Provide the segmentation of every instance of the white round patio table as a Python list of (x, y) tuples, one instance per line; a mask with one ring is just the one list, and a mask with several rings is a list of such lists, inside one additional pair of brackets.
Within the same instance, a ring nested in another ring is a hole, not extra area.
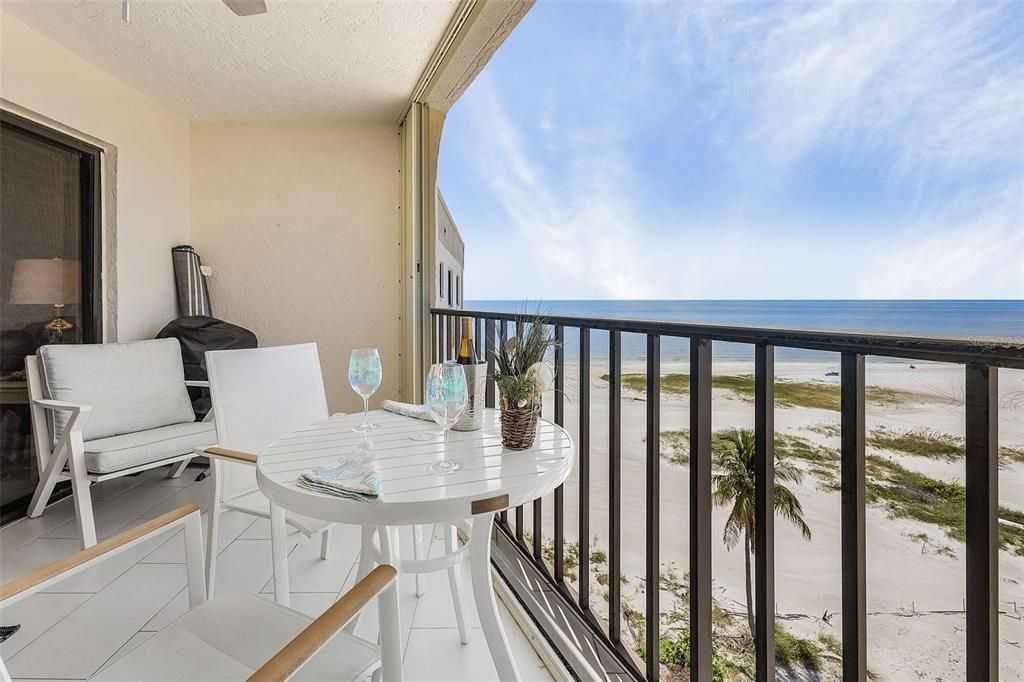
[[(426, 442), (410, 439), (413, 434), (439, 431), (435, 423), (378, 410), (370, 412), (370, 421), (379, 426), (367, 435), (381, 476), (381, 493), (377, 502), (351, 500), (309, 490), (296, 485), (299, 475), (317, 466), (330, 466), (362, 444), (365, 437), (351, 428), (361, 423), (362, 414), (337, 415), (287, 434), (270, 443), (258, 457), (257, 476), (260, 489), (272, 501), (272, 525), (283, 535), (283, 509), (315, 519), (363, 526), (364, 543), (358, 570), (362, 576), (373, 567), (365, 548), (374, 528), (378, 529), (381, 560), (402, 570), (437, 571), (459, 560), (468, 552), (475, 601), (481, 625), (500, 680), (521, 679), (498, 615), (490, 570), (491, 534), (494, 513), (541, 498), (564, 482), (572, 469), (575, 447), (565, 429), (541, 419), (533, 446), (525, 450), (508, 450), (501, 445), (499, 411), (487, 408), (482, 429), (469, 432), (451, 431), (447, 445), (439, 438)], [(393, 527), (462, 522), (471, 518), (469, 543), (445, 558), (411, 562), (392, 555)], [(461, 464), (461, 468), (448, 475), (430, 474), (427, 466), (446, 457)], [(275, 557), (275, 581), (279, 567), (286, 582), (286, 557)]]

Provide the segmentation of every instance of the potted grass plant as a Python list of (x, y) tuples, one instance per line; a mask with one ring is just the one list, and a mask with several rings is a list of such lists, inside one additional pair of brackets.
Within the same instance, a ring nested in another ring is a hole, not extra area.
[(542, 397), (554, 381), (554, 370), (545, 358), (548, 351), (556, 346), (557, 342), (542, 316), (535, 316), (532, 320), (517, 325), (516, 334), (499, 344), (495, 359), (494, 379), (499, 392), (500, 418), (503, 445), (510, 449), (527, 449), (533, 444), (541, 411)]

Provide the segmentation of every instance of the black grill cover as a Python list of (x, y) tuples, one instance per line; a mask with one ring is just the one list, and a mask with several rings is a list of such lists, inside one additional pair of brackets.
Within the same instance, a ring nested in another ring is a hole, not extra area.
[[(208, 316), (191, 316), (177, 319), (170, 322), (157, 334), (157, 338), (176, 338), (180, 342), (185, 376), (187, 380), (208, 380), (204, 354), (209, 350), (245, 349), (258, 347), (257, 338), (253, 332), (238, 326)], [(208, 391), (189, 387), (189, 394), (198, 418), (202, 419), (210, 410), (211, 404)]]

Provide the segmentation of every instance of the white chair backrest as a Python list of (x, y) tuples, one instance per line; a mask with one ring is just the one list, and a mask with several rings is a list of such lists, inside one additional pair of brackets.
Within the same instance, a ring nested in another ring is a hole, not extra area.
[[(225, 448), (258, 454), (274, 439), (288, 432), (324, 419), (329, 416), (317, 347), (315, 343), (239, 350), (208, 351), (205, 355), (217, 433), (217, 444)], [(229, 494), (255, 485), (255, 475), (252, 467), (225, 466), (224, 493)]]

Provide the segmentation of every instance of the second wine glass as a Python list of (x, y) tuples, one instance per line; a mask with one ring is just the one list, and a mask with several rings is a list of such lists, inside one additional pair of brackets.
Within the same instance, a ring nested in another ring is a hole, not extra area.
[(382, 379), (382, 367), (379, 353), (376, 348), (357, 348), (351, 352), (348, 372), (350, 385), (355, 392), (363, 398), (364, 406), (364, 412), (362, 424), (353, 428), (353, 431), (365, 433), (377, 427), (370, 423), (368, 419), (368, 400), (380, 386)]
[[(463, 366), (452, 361), (432, 365), (426, 384), (426, 406), (430, 415), (442, 429), (445, 447), (448, 442), (448, 434), (451, 428), (463, 415), (468, 403), (468, 387)], [(463, 466), (458, 462), (448, 459), (446, 446), (444, 459), (433, 462), (428, 466), (428, 472), (435, 474), (451, 474)]]

